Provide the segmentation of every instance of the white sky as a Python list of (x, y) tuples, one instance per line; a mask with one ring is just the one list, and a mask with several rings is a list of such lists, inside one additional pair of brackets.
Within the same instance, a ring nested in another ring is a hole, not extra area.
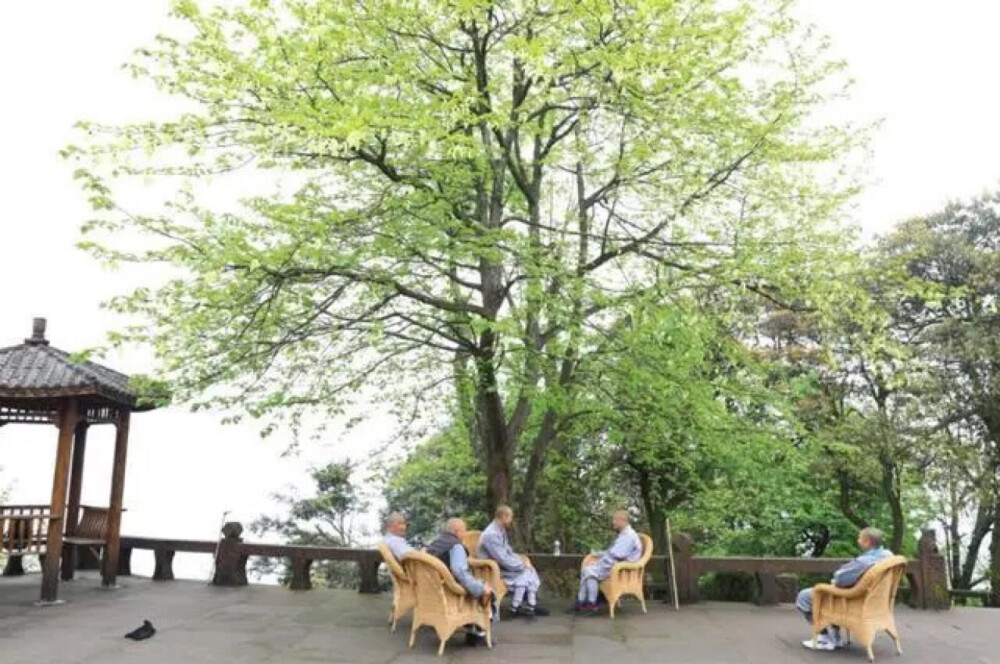
[[(69, 351), (98, 344), (116, 321), (98, 308), (101, 301), (129, 287), (74, 247), (81, 223), (90, 213), (71, 176), (71, 167), (55, 154), (72, 139), (71, 125), (77, 120), (139, 120), (156, 115), (163, 101), (119, 69), (130, 53), (166, 27), (167, 0), (50, 0), (0, 3), (0, 251), (0, 347), (18, 343), (29, 333), (32, 316), (46, 316), (53, 344)], [(872, 184), (858, 201), (858, 219), (869, 233), (882, 232), (900, 218), (933, 210), (951, 198), (974, 195), (1000, 182), (1000, 148), (995, 31), (1000, 22), (1000, 3), (987, 0), (804, 0), (802, 10), (833, 38), (837, 54), (848, 59), (856, 81), (851, 115), (885, 120), (873, 146)], [(330, 435), (325, 444), (298, 458), (279, 458), (285, 447), (281, 438), (261, 442), (254, 427), (221, 427), (216, 416), (171, 409), (134, 417), (126, 487), (124, 533), (211, 540), (224, 510), (245, 523), (272, 506), (268, 495), (291, 483), (306, 487), (306, 468), (348, 454), (359, 456), (385, 428), (375, 424), (345, 436)], [(14, 483), (14, 501), (48, 503), (56, 430), (44, 426), (0, 428), (0, 486)], [(85, 503), (107, 504), (113, 431), (97, 429), (91, 433), (84, 488)], [(111, 357), (107, 363), (129, 373), (149, 370), (140, 355)], [(208, 561), (179, 561), (182, 573), (203, 576)]]

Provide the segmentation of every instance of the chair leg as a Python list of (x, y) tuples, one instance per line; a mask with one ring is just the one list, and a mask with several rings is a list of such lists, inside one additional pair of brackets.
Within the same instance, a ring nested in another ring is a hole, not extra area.
[(874, 653), (872, 647), (872, 643), (867, 644), (867, 655), (870, 662), (874, 662), (875, 656), (874, 658)]
[(900, 641), (897, 633), (895, 629), (886, 629), (887, 632), (894, 642), (895, 648), (897, 655), (902, 655), (902, 651)]
[(414, 646), (416, 633), (417, 631), (417, 625), (415, 620), (411, 630), (411, 632), (408, 646), (411, 650)]
[(439, 647), (438, 652), (438, 657), (442, 656), (445, 648), (446, 643), (445, 639), (441, 638)]
[(617, 603), (617, 599), (608, 602), (610, 617), (613, 621), (615, 618), (615, 611)]
[(639, 599), (641, 606), (641, 607), (643, 614), (647, 614), (647, 610), (646, 603), (644, 597), (644, 595), (641, 590), (639, 594)]

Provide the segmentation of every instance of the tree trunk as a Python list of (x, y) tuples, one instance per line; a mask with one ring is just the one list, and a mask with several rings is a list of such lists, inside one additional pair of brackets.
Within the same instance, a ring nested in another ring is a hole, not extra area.
[(985, 500), (982, 500), (978, 508), (976, 518), (969, 540), (965, 555), (964, 562), (961, 566), (957, 581), (953, 587), (960, 589), (970, 589), (975, 572), (981, 546), (986, 537), (991, 531), (995, 517), (993, 505)]
[(544, 462), (549, 448), (556, 435), (556, 415), (554, 410), (548, 409), (543, 417), (541, 425), (533, 443), (518, 506), (519, 524), (517, 532), (518, 545), (529, 550), (535, 550), (534, 531), (533, 527), (537, 502), (537, 486), (544, 469)]
[(850, 480), (846, 473), (838, 473), (839, 493), (839, 507), (843, 515), (853, 524), (860, 529), (869, 526), (868, 522), (856, 513), (853, 508), (850, 501)]
[(1000, 462), (994, 469), (994, 485), (993, 500), (994, 504), (992, 534), (990, 552), (990, 566), (988, 574), (990, 581), (990, 607), (1000, 607)]
[(905, 533), (905, 517), (901, 502), (901, 484), (897, 465), (887, 456), (883, 455), (880, 459), (880, 464), (882, 468), (882, 480), (884, 497), (888, 504), (891, 512), (892, 526), (890, 542), (890, 549), (894, 552), (902, 552), (903, 540)]
[(510, 502), (512, 490), (511, 466), (513, 458), (513, 442), (509, 439), (502, 397), (496, 375), (493, 350), (496, 337), (488, 330), (483, 336), (483, 352), (475, 361), (477, 372), (476, 395), (476, 422), (479, 438), (484, 452), (485, 470), (487, 476), (486, 499), (491, 511), (499, 505)]

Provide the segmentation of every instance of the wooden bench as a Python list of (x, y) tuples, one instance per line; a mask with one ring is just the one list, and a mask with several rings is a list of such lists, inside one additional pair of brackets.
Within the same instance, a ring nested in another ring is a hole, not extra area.
[[(63, 538), (64, 546), (63, 571), (62, 576), (63, 580), (71, 580), (76, 569), (96, 569), (103, 550), (107, 545), (110, 522), (110, 509), (101, 507), (81, 506), (81, 515), (79, 521), (71, 533), (67, 533)], [(81, 564), (81, 553), (85, 553), (85, 558)]]
[(27, 555), (45, 556), (46, 544), (50, 519), (49, 506), (35, 505), (0, 505), (0, 551), (6, 556), (7, 561), (3, 571), (3, 576), (16, 576), (24, 574), (23, 557)]

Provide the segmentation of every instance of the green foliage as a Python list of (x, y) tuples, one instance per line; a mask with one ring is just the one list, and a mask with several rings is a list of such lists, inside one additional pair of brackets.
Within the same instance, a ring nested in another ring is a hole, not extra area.
[(1000, 474), (1000, 313), (1000, 192), (991, 192), (968, 202), (953, 202), (939, 212), (905, 222), (879, 244), (883, 262), (902, 273), (906, 289), (898, 304), (899, 330), (926, 364), (926, 382), (934, 399), (922, 402), (919, 424), (931, 457), (931, 476), (943, 514), (939, 515), (947, 533), (954, 586), (970, 587), (979, 581), (979, 550), (991, 530), (990, 564), (985, 572), (995, 601), (1000, 601)]
[[(304, 498), (292, 495), (276, 494), (275, 499), (286, 508), (286, 513), (276, 516), (261, 516), (249, 527), (256, 535), (277, 535), (283, 543), (312, 546), (357, 547), (360, 533), (355, 524), (356, 518), (367, 509), (368, 503), (351, 481), (353, 469), (349, 463), (332, 463), (311, 471), (310, 475), (315, 485), (315, 495)], [(328, 587), (343, 588), (357, 588), (358, 580), (354, 562), (326, 561), (313, 566), (311, 573), (315, 580)], [(290, 580), (290, 571), (285, 560), (255, 559), (252, 571), (261, 576), (277, 575), (283, 584)]]
[[(589, 394), (576, 362), (594, 349), (591, 331), (623, 319), (640, 301), (668, 306), (676, 293), (725, 293), (801, 302), (821, 309), (841, 297), (846, 245), (852, 235), (836, 214), (855, 187), (847, 158), (864, 137), (852, 128), (818, 123), (813, 113), (842, 89), (842, 64), (828, 59), (826, 44), (792, 18), (790, 2), (768, 1), (555, 0), (543, 6), (515, 1), (237, 2), (206, 10), (190, 0), (172, 5), (179, 29), (138, 52), (131, 73), (185, 102), (186, 112), (173, 119), (123, 126), (83, 123), (84, 141), (65, 150), (97, 215), (85, 228), (83, 246), (108, 264), (137, 263), (169, 267), (170, 281), (114, 299), (110, 307), (137, 320), (111, 340), (150, 343), (176, 399), (300, 423), (304, 410), (341, 416), (361, 389), (429, 419), (450, 411), (451, 396), (459, 392), (467, 441), (486, 476), (490, 502), (519, 497), (529, 511), (546, 473), (546, 460), (575, 416), (574, 401)], [(121, 192), (148, 178), (177, 192), (163, 208), (128, 204)], [(256, 190), (237, 205), (207, 205), (207, 192), (234, 177)]]
[(400, 462), (386, 470), (384, 496), (388, 509), (406, 514), (409, 524), (409, 537), (429, 541), (439, 532), (445, 519), (454, 516), (464, 517), (472, 528), (483, 528), (488, 523), (490, 514), (482, 489), (484, 477), (477, 461), (472, 455), (467, 441), (452, 428), (431, 438)]

